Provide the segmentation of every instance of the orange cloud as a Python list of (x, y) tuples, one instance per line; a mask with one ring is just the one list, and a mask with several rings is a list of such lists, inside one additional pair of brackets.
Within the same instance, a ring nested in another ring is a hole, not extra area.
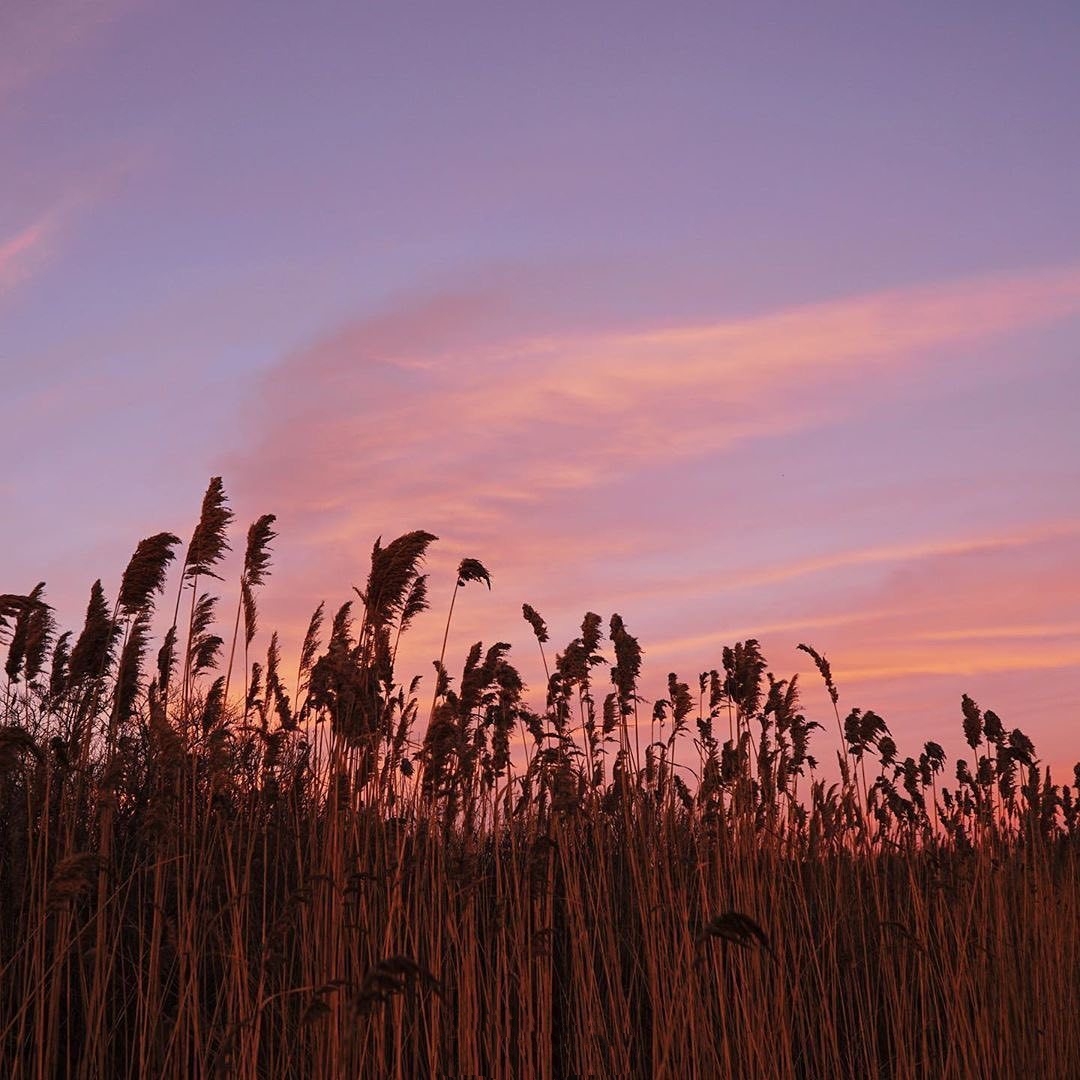
[(631, 586), (624, 591), (628, 600), (655, 600), (662, 597), (670, 599), (700, 596), (703, 592), (730, 593), (789, 583), (827, 573), (831, 575), (856, 568), (912, 563), (922, 560), (1023, 550), (1041, 542), (1080, 539), (1080, 522), (1061, 521), (1035, 524), (1019, 529), (992, 534), (953, 539), (928, 540), (920, 543), (878, 545), (853, 549), (844, 549), (812, 558), (791, 560), (764, 565), (734, 568), (720, 581), (704, 580), (701, 572), (682, 578), (672, 575), (662, 583), (638, 588)]
[[(837, 580), (844, 580), (843, 568), (875, 564), (879, 570), (868, 584), (840, 588), (824, 600), (815, 594), (801, 601), (808, 609), (781, 621), (727, 622), (704, 633), (675, 636), (652, 643), (654, 655), (702, 654), (746, 636), (827, 635), (833, 652), (844, 649), (849, 677), (864, 678), (872, 671), (932, 671), (952, 664), (952, 670), (999, 669), (1013, 658), (1043, 656), (1044, 662), (1029, 666), (1061, 666), (1060, 652), (1080, 658), (1080, 623), (1054, 617), (1080, 603), (1080, 574), (1071, 569), (1071, 560), (1080, 528), (1051, 524), (1042, 528), (921, 545), (851, 551), (827, 562)], [(721, 597), (749, 582), (785, 583), (787, 597), (795, 595), (786, 587), (799, 573), (814, 574), (822, 564), (789, 565), (744, 579), (713, 582), (705, 573), (681, 583), (680, 592), (702, 598)], [(988, 590), (987, 580), (1001, 584)]]

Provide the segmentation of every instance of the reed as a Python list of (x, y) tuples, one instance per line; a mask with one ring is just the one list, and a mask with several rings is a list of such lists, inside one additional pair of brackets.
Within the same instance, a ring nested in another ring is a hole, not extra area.
[[(374, 545), (366, 587), (337, 609), (324, 644), (324, 604), (318, 604), (301, 647), (295, 681), (287, 685), (277, 634), (264, 638), (265, 661), (250, 659), (258, 635), (256, 593), (269, 579), (272, 514), (250, 527), (228, 656), (217, 627), (220, 598), (198, 586), (217, 577), (232, 517), (220, 478), (213, 478), (185, 560), (178, 562), (176, 616), (153, 657), (150, 620), (180, 541), (166, 532), (140, 542), (110, 606), (102, 582), (94, 583), (82, 631), (58, 633), (43, 587), (0, 597), (0, 641), (7, 655), (0, 727), (0, 1072), (5, 1077), (540, 1077), (905, 1077), (1069, 1076), (1080, 1058), (1080, 768), (1063, 784), (1040, 765), (1032, 740), (965, 695), (956, 716), (973, 759), (949, 763), (933, 741), (904, 757), (887, 722), (872, 710), (842, 710), (829, 663), (808, 645), (834, 706), (839, 769), (818, 764), (823, 724), (803, 712), (797, 677), (777, 678), (753, 639), (722, 649), (717, 669), (684, 680), (674, 671), (646, 717), (640, 646), (619, 615), (585, 614), (580, 635), (549, 659), (547, 624), (528, 603), (522, 610), (540, 645), (548, 682), (543, 708), (533, 708), (506, 643), (475, 644), (451, 675), (443, 645), (428, 724), (419, 725), (419, 679), (401, 680), (395, 668), (399, 638), (427, 605), (429, 532)], [(464, 583), (492, 580), (482, 563), (461, 561), (447, 618)], [(243, 619), (244, 673), (235, 691), (230, 679)], [(187, 620), (178, 620), (184, 588), (191, 590)]]

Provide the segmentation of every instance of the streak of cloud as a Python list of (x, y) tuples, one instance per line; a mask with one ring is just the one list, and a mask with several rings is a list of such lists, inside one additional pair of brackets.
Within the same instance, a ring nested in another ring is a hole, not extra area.
[(41, 273), (71, 231), (74, 223), (90, 209), (117, 193), (128, 178), (143, 165), (139, 153), (129, 152), (88, 171), (77, 185), (61, 185), (55, 177), (43, 177), (40, 182), (42, 187), (60, 189), (47, 205), (27, 224), (18, 227), (9, 235), (0, 234), (0, 297)]
[[(560, 491), (591, 488), (643, 467), (721, 453), (739, 441), (805, 429), (851, 411), (853, 404), (889, 392), (888, 377), (950, 362), (941, 350), (1080, 312), (1080, 269), (891, 292), (700, 326), (487, 342), (481, 306), (469, 297), (445, 297), (354, 326), (285, 360), (267, 381), (257, 414), (268, 422), (247, 460), (245, 482), (318, 517), (319, 538), (334, 542), (420, 505), (427, 519), (471, 537)], [(460, 342), (440, 350), (435, 340), (446, 325)], [(472, 344), (462, 326), (475, 325)]]
[(60, 66), (68, 56), (91, 40), (101, 28), (134, 6), (135, 0), (7, 0), (0, 8), (0, 108), (4, 105), (17, 91)]
[(32, 272), (32, 268), (41, 257), (52, 231), (53, 215), (47, 215), (24, 227), (4, 240), (0, 240), (0, 296), (15, 285), (26, 278)]

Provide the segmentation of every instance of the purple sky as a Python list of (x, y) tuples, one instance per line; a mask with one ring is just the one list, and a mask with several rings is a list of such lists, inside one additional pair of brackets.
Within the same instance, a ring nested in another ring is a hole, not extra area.
[[(112, 591), (138, 538), (167, 527), (188, 537), (209, 475), (223, 474), (242, 529), (259, 512), (277, 512), (281, 537), (261, 620), (293, 644), (318, 600), (337, 606), (363, 578), (372, 539), (424, 527), (442, 537), (432, 557), (434, 613), (417, 624), (406, 663), (430, 673), (458, 558), (475, 555), (492, 568), (495, 591), (471, 590), (459, 607), (450, 655), (461, 658), (473, 639), (510, 640), (528, 681), (543, 678), (520, 603), (530, 601), (550, 622), (555, 647), (575, 636), (584, 611), (620, 612), (646, 649), (647, 697), (664, 695), (669, 669), (691, 681), (739, 637), (760, 636), (777, 675), (808, 668), (796, 643), (808, 640), (830, 657), (846, 705), (882, 712), (905, 752), (934, 737), (956, 750), (962, 691), (1032, 734), (1046, 761), (1072, 765), (1080, 674), (1080, 231), (1080, 9), (1074, 4), (853, 4), (196, 3), (129, 0), (10, 0), (0, 5), (0, 367), (4, 397), (0, 591), (25, 592), (43, 577), (66, 625), (78, 622), (93, 577)], [(807, 676), (806, 705), (820, 712), (826, 699)]]

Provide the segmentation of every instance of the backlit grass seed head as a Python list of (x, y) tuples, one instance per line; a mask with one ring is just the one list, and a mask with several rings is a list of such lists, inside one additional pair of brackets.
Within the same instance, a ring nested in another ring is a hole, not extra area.
[(611, 616), (609, 624), (609, 635), (614, 648), (616, 663), (611, 670), (611, 680), (616, 689), (621, 713), (626, 716), (633, 712), (634, 704), (637, 700), (637, 681), (640, 675), (643, 656), (643, 652), (637, 639), (630, 635), (621, 616), (616, 613)]
[(976, 749), (982, 742), (982, 715), (978, 706), (967, 694), (963, 694), (961, 706), (963, 715), (963, 728), (965, 739), (972, 749)]
[(3, 609), (7, 611), (10, 629), (8, 658), (5, 667), (6, 676), (14, 683), (24, 672), (27, 683), (31, 682), (41, 669), (47, 649), (51, 641), (54, 626), (51, 610), (43, 601), (45, 585), (42, 581), (25, 597), (7, 596), (3, 597)]
[(220, 676), (215, 679), (206, 695), (200, 714), (199, 726), (204, 735), (208, 734), (216, 728), (223, 714), (224, 704), (224, 692), (225, 676)]
[(363, 593), (356, 589), (365, 606), (365, 621), (374, 631), (389, 625), (399, 617), (408, 601), (411, 589), (417, 577), (428, 548), (437, 538), (433, 533), (417, 530), (402, 535), (383, 548), (379, 538), (373, 546), (369, 576)]
[(416, 577), (410, 587), (400, 613), (399, 624), (402, 631), (408, 628), (414, 619), (429, 608), (427, 584), (429, 579), (425, 573)]
[(212, 570), (229, 549), (227, 530), (234, 516), (227, 503), (221, 477), (213, 477), (204, 496), (200, 518), (191, 538), (185, 560), (184, 578), (188, 580), (204, 575), (219, 578)]
[(26, 598), (15, 594), (0, 594), (0, 644), (7, 642), (13, 620), (22, 608)]
[(157, 655), (157, 681), (163, 696), (167, 694), (168, 688), (175, 670), (176, 662), (177, 628), (173, 625), (166, 633)]
[(602, 708), (602, 733), (605, 737), (611, 734), (617, 726), (619, 713), (618, 695), (613, 692), (605, 696)]
[(996, 746), (1000, 746), (1003, 742), (1006, 734), (1004, 726), (997, 714), (991, 710), (987, 710), (984, 715), (983, 720), (983, 730), (988, 741)]
[(188, 654), (192, 678), (216, 666), (223, 639), (219, 636), (208, 632), (214, 621), (217, 598), (204, 592), (198, 599), (194, 607), (191, 622), (191, 631)]
[(250, 647), (257, 633), (258, 625), (258, 611), (253, 589), (245, 577), (241, 582), (241, 603), (243, 614), (245, 645)]
[(522, 612), (525, 619), (531, 626), (538, 642), (542, 645), (549, 640), (549, 634), (546, 624), (540, 614), (530, 605), (525, 602), (522, 606)]
[(88, 678), (104, 674), (112, 657), (112, 649), (117, 636), (117, 627), (112, 621), (100, 579), (92, 587), (84, 627), (72, 651), (68, 665), (69, 675), (69, 686), (77, 686)]
[(1036, 763), (1034, 746), (1030, 738), (1020, 729), (1014, 729), (1009, 735), (1009, 750), (1013, 759), (1027, 766), (1032, 766)]
[(259, 703), (262, 690), (262, 665), (257, 660), (251, 664), (251, 671), (248, 688), (246, 694), (246, 708), (249, 710), (255, 709)]
[(469, 582), (474, 581), (485, 583), (490, 591), (491, 585), (491, 574), (479, 560), (472, 558), (463, 558), (459, 565), (457, 575), (457, 586), (462, 586)]
[(668, 673), (668, 684), (669, 698), (672, 710), (672, 718), (677, 731), (684, 726), (685, 719), (693, 709), (693, 703), (687, 683), (679, 682), (675, 673)]
[(725, 670), (724, 692), (743, 716), (752, 716), (758, 711), (761, 698), (761, 679), (766, 667), (766, 662), (761, 654), (758, 641), (749, 638), (746, 642), (737, 642), (734, 648), (724, 647), (722, 654), (723, 665)]
[(270, 545), (277, 535), (272, 527), (277, 518), (274, 514), (266, 514), (261, 516), (249, 527), (244, 559), (243, 578), (250, 587), (258, 587), (264, 583), (269, 570), (271, 552)]
[(838, 703), (838, 692), (832, 678), (831, 669), (827, 660), (813, 648), (806, 644), (800, 644), (796, 647), (811, 656), (821, 675), (834, 705)]
[(318, 605), (313, 613), (309, 622), (303, 641), (300, 654), (299, 669), (301, 679), (310, 671), (321, 645), (320, 635), (324, 620), (325, 600)]
[(352, 601), (346, 601), (338, 609), (332, 622), (330, 639), (328, 645), (328, 653), (347, 652), (352, 648)]
[(128, 722), (134, 714), (142, 676), (142, 667), (149, 641), (150, 611), (143, 607), (136, 616), (131, 626), (121, 654), (116, 676), (114, 714), (117, 723), (122, 725)]
[(164, 586), (167, 570), (175, 555), (173, 548), (180, 544), (180, 538), (171, 533), (163, 532), (141, 540), (131, 558), (123, 575), (118, 600), (119, 612), (126, 617), (133, 617), (145, 608), (152, 607), (154, 596), (160, 592)]
[(24, 673), (27, 683), (33, 682), (43, 667), (46, 655), (52, 643), (55, 627), (52, 609), (41, 598), (44, 594), (44, 583), (41, 583), (32, 595), (33, 601), (28, 617), (25, 641)]

